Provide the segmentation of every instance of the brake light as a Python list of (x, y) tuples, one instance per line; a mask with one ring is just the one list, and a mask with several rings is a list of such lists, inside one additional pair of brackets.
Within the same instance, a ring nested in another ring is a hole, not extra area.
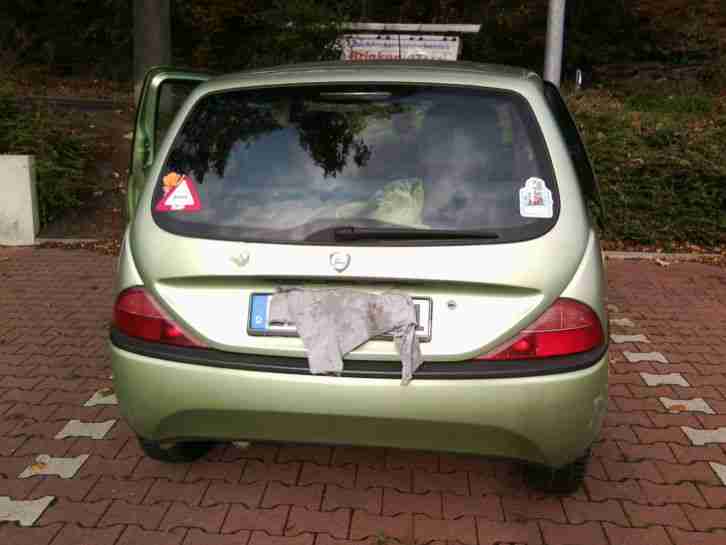
[(597, 314), (588, 306), (571, 299), (559, 299), (534, 322), (528, 326), (513, 340), (489, 353), (476, 358), (480, 360), (513, 360), (542, 358), (569, 355), (588, 351), (602, 345), (604, 341), (603, 329)]
[(125, 290), (119, 294), (114, 309), (114, 326), (121, 332), (131, 337), (142, 339), (153, 342), (182, 346), (195, 347), (204, 346), (188, 335), (165, 314), (147, 291), (140, 287), (133, 287)]

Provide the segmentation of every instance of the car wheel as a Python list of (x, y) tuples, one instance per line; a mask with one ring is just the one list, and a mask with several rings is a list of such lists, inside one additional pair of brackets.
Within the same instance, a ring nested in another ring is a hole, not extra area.
[(163, 443), (158, 441), (148, 440), (139, 437), (139, 443), (144, 453), (151, 458), (158, 461), (170, 463), (182, 463), (195, 461), (208, 452), (215, 443), (209, 442), (191, 442)]
[(582, 484), (590, 456), (589, 450), (587, 453), (573, 462), (560, 468), (554, 468), (538, 465), (530, 465), (527, 469), (527, 479), (530, 487), (544, 492), (556, 494), (570, 494), (576, 492)]

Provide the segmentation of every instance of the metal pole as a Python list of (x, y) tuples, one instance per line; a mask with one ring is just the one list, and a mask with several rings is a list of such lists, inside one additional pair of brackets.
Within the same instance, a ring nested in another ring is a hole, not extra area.
[(549, 6), (544, 70), (544, 79), (553, 83), (559, 87), (561, 80), (564, 40), (566, 0), (549, 0)]

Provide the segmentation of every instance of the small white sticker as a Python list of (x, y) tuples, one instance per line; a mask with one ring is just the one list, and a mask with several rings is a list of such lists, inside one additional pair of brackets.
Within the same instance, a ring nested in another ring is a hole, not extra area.
[(519, 196), (520, 216), (530, 218), (553, 218), (553, 202), (552, 193), (546, 186), (545, 181), (539, 178), (532, 177), (527, 180), (524, 187), (519, 190)]

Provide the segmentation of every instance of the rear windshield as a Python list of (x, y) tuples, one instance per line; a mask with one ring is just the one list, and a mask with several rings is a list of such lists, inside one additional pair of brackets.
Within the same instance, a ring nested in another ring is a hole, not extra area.
[[(544, 233), (555, 223), (560, 207), (553, 171), (537, 123), (525, 99), (514, 93), (465, 88), (408, 86), (313, 87), (309, 86), (222, 92), (203, 97), (194, 107), (173, 142), (154, 193), (152, 211), (158, 226), (184, 236), (229, 240), (295, 243), (336, 243), (339, 230), (364, 228), (370, 233), (361, 243), (415, 243), (465, 241), (468, 232), (476, 242), (488, 243), (531, 239)], [(390, 232), (406, 234), (391, 241)], [(345, 245), (355, 237), (346, 237)]]

